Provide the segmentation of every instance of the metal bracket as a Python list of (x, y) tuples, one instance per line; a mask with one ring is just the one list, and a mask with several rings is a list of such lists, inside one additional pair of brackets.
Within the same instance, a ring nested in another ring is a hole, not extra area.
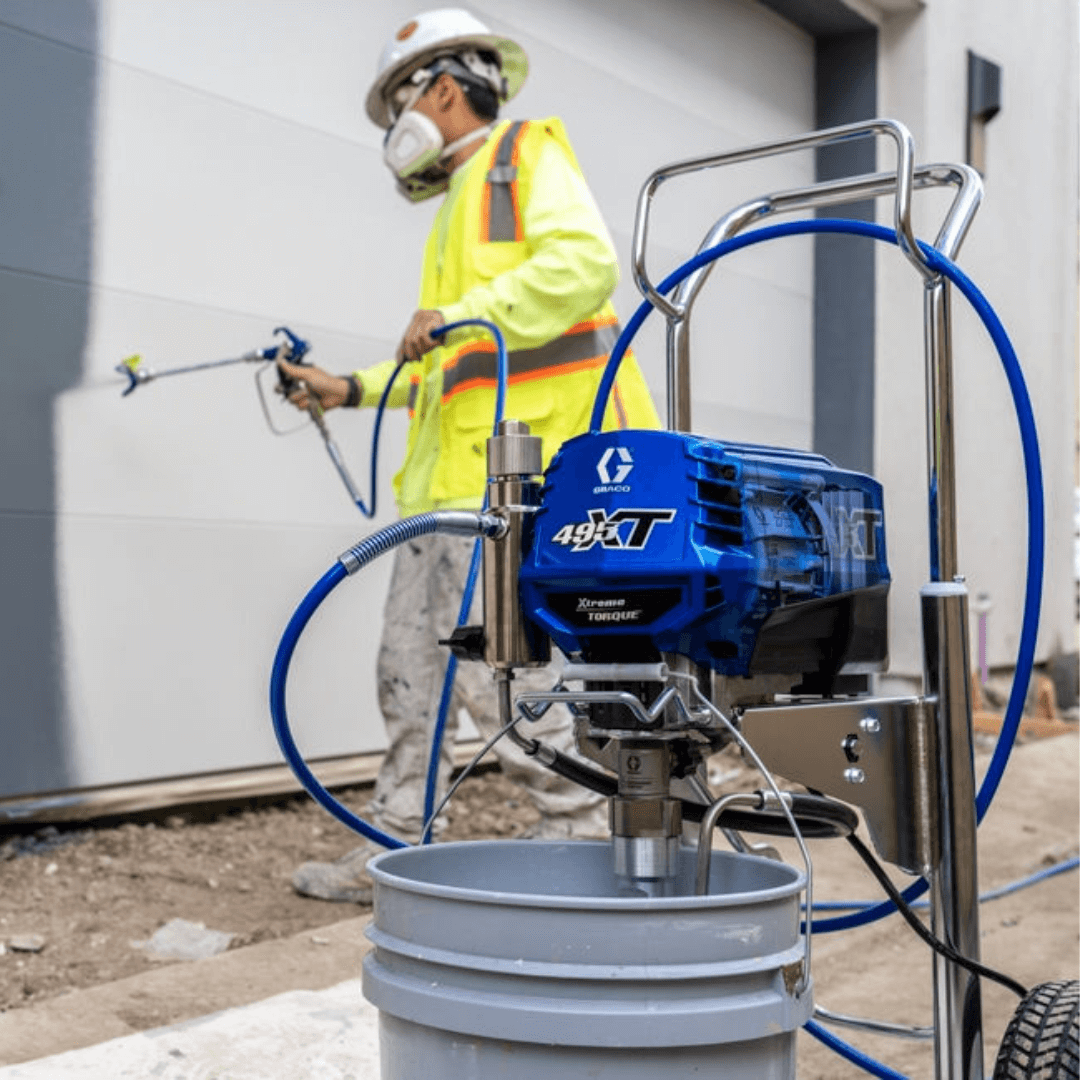
[(741, 730), (768, 768), (795, 782), (860, 807), (875, 847), (882, 858), (913, 874), (926, 874), (940, 862), (934, 699), (915, 697), (829, 701), (749, 708), (742, 713)]

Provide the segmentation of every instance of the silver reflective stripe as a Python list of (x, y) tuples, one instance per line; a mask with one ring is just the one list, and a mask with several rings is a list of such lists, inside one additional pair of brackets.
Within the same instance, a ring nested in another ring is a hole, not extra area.
[(517, 166), (513, 165), (494, 165), (489, 171), (487, 175), (487, 179), (489, 183), (499, 185), (510, 185), (517, 177)]
[(488, 242), (511, 242), (517, 240), (517, 217), (512, 186), (517, 174), (517, 168), (511, 164), (515, 142), (525, 122), (519, 121), (511, 124), (499, 142), (493, 166), (487, 174), (488, 198)]
[[(565, 334), (538, 348), (512, 351), (508, 353), (509, 376), (536, 376), (547, 369), (560, 367), (608, 355), (618, 338), (619, 330), (618, 323), (600, 328)], [(465, 384), (479, 380), (493, 385), (497, 376), (497, 356), (486, 345), (464, 352), (443, 368), (443, 401)]]

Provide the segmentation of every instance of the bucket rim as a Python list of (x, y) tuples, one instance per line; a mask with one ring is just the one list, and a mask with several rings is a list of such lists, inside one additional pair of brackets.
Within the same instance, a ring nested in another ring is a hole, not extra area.
[(725, 860), (748, 860), (790, 873), (793, 879), (786, 884), (735, 893), (692, 894), (667, 897), (572, 896), (482, 889), (417, 880), (385, 870), (380, 864), (398, 859), (423, 857), (421, 852), (436, 851), (451, 854), (455, 849), (485, 847), (490, 850), (525, 845), (545, 849), (582, 846), (609, 848), (609, 841), (569, 840), (550, 841), (534, 840), (470, 840), (396, 849), (384, 852), (369, 861), (365, 869), (378, 886), (414, 894), (473, 903), (522, 907), (540, 907), (582, 910), (663, 911), (756, 905), (786, 899), (802, 892), (806, 884), (806, 872), (798, 867), (761, 856), (718, 850), (713, 854)]

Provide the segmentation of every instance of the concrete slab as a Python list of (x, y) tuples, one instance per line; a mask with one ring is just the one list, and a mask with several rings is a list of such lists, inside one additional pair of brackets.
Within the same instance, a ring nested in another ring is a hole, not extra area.
[(327, 989), (359, 976), (362, 958), (370, 946), (362, 934), (371, 917), (366, 914), (280, 940), (259, 943), (200, 961), (174, 963), (114, 982), (66, 994), (35, 1005), (0, 1014), (0, 1074), (7, 1080), (6, 1067), (206, 1016), (258, 1002), (286, 992)]
[(325, 990), (288, 992), (248, 1006), (226, 1010), (203, 1018), (110, 1040), (93, 1046), (0, 1069), (1, 1080), (177, 1080), (207, 1080), (227, 1077), (231, 1080), (265, 1080), (269, 1077), (306, 1077), (312, 1080), (366, 1080), (379, 1074), (377, 1011), (363, 1000), (358, 978)]

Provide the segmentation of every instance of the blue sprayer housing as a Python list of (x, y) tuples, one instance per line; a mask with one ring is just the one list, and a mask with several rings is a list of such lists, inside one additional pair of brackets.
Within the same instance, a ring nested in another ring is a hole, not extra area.
[(581, 435), (564, 443), (548, 468), (520, 574), (523, 612), (567, 654), (602, 662), (650, 659), (667, 652), (684, 655), (725, 675), (798, 674), (818, 680), (882, 669), (887, 659), (886, 606), (888, 584), (881, 485), (868, 476), (839, 469), (820, 454), (714, 441), (691, 435), (648, 429)]

